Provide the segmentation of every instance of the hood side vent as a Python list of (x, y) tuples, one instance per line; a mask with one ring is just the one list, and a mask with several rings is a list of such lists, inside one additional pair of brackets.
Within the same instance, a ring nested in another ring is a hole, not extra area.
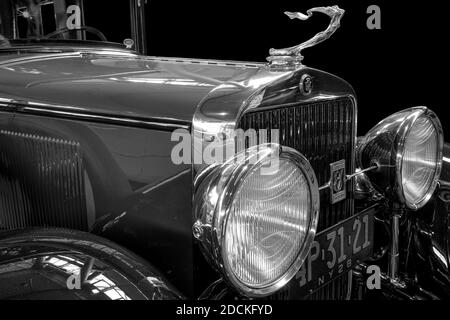
[(66, 228), (87, 231), (88, 227), (85, 176), (80, 144), (76, 142), (15, 132), (0, 131), (0, 229), (10, 230), (37, 227), (51, 227)]

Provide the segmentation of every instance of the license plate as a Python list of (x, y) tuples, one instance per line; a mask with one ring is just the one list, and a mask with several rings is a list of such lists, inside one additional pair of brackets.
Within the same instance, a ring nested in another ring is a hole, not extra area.
[(313, 244), (310, 252), (302, 268), (296, 277), (296, 282), (300, 285), (300, 290), (306, 294), (311, 293), (321, 287), (353, 268), (357, 264), (366, 260), (372, 255), (373, 247), (373, 236), (374, 232), (373, 211), (368, 212), (364, 212), (345, 221), (317, 235)]

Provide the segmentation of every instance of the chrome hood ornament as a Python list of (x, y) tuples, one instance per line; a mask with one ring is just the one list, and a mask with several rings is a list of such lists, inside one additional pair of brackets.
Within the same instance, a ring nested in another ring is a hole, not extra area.
[(306, 15), (299, 12), (291, 13), (293, 12), (285, 12), (286, 15), (292, 19), (308, 20), (313, 14), (315, 12), (319, 12), (327, 15), (332, 19), (327, 29), (318, 33), (311, 39), (299, 45), (293, 47), (282, 49), (270, 49), (270, 57), (267, 58), (271, 68), (283, 70), (297, 68), (302, 66), (302, 61), (304, 57), (301, 55), (301, 51), (307, 48), (311, 47), (328, 39), (340, 26), (340, 22), (346, 10), (341, 9), (337, 6), (332, 6), (330, 7), (317, 7), (308, 10)]

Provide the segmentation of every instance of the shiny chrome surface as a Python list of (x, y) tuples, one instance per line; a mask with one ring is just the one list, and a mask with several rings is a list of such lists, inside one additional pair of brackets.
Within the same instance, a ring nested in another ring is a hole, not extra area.
[[(439, 120), (433, 112), (425, 107), (416, 107), (399, 112), (382, 121), (369, 132), (362, 140), (358, 148), (358, 161), (362, 169), (368, 168), (374, 166), (378, 166), (379, 170), (366, 173), (372, 181), (375, 187), (381, 192), (394, 200), (398, 200), (402, 203), (406, 204), (410, 209), (415, 210), (419, 209), (425, 205), (430, 199), (438, 183), (442, 167), (442, 152), (444, 144), (444, 140), (442, 128)], [(432, 183), (427, 194), (421, 202), (417, 203), (407, 203), (404, 194), (402, 183), (402, 167), (404, 148), (408, 135), (415, 123), (421, 117), (426, 117), (431, 120), (436, 130), (438, 139), (437, 169)]]
[[(192, 125), (192, 132), (194, 144), (193, 150), (194, 168), (194, 182), (208, 166), (202, 162), (202, 152), (208, 144), (206, 137), (216, 137), (224, 133), (232, 132), (239, 128), (240, 119), (247, 113), (290, 104), (310, 104), (324, 102), (345, 97), (350, 97), (354, 103), (355, 115), (355, 123), (357, 118), (357, 106), (353, 89), (349, 84), (337, 77), (321, 71), (305, 67), (300, 70), (282, 72), (273, 72), (264, 68), (260, 69), (251, 78), (243, 79), (238, 82), (234, 81), (218, 86), (207, 95), (199, 105), (194, 114)], [(309, 74), (312, 78), (315, 85), (312, 93), (307, 96), (302, 95), (298, 85), (303, 74)], [(353, 133), (356, 142), (356, 124)]]
[(307, 20), (316, 12), (322, 13), (328, 15), (331, 19), (330, 23), (327, 29), (317, 34), (309, 40), (299, 45), (293, 47), (282, 49), (270, 49), (270, 56), (267, 60), (270, 62), (270, 66), (273, 70), (298, 68), (302, 66), (301, 62), (304, 58), (300, 52), (305, 49), (316, 45), (330, 38), (340, 26), (340, 22), (345, 12), (337, 6), (333, 6), (329, 7), (317, 7), (308, 10), (306, 15), (299, 12), (291, 13), (293, 12), (284, 12), (289, 18), (294, 19)]
[(0, 104), (0, 111), (4, 110), (20, 114), (40, 116), (46, 116), (54, 118), (66, 119), (70, 120), (112, 124), (117, 125), (171, 132), (178, 129), (190, 130), (190, 123), (186, 121), (169, 118), (155, 118), (123, 116), (111, 114), (103, 112), (92, 112), (87, 109), (82, 109), (74, 106), (66, 105), (58, 105), (46, 103), (41, 103), (33, 101), (25, 101), (10, 99), (3, 99), (9, 101), (4, 104)]
[(396, 212), (392, 216), (390, 221), (391, 225), (391, 244), (389, 254), (389, 266), (388, 270), (390, 279), (393, 281), (399, 281), (399, 275), (400, 253), (399, 254), (400, 247), (399, 243), (400, 233), (400, 224), (401, 214)]
[[(246, 296), (255, 297), (262, 297), (272, 294), (281, 288), (293, 278), (300, 268), (309, 253), (310, 246), (316, 233), (320, 204), (317, 180), (315, 175), (307, 160), (297, 151), (272, 144), (254, 148), (244, 151), (245, 157), (240, 161), (240, 155), (216, 169), (203, 180), (197, 191), (194, 203), (194, 213), (197, 221), (194, 225), (194, 234), (200, 242), (201, 246), (206, 257), (218, 270), (233, 287)], [(279, 156), (294, 162), (303, 173), (311, 191), (310, 208), (311, 219), (308, 226), (305, 240), (295, 261), (286, 273), (274, 283), (264, 288), (256, 288), (250, 287), (239, 281), (227, 265), (226, 252), (224, 246), (224, 234), (234, 196), (245, 176), (262, 165), (270, 158)]]
[(307, 74), (306, 74), (301, 77), (299, 85), (300, 91), (301, 93), (306, 96), (312, 93), (313, 89), (313, 80), (311, 76)]
[(271, 72), (265, 68), (261, 68), (252, 77), (248, 78), (244, 77), (238, 81), (230, 81), (218, 86), (205, 97), (198, 106), (193, 116), (192, 126), (193, 154), (194, 182), (201, 176), (203, 171), (208, 169), (208, 165), (203, 160), (203, 151), (208, 145), (208, 139), (212, 137), (216, 138), (221, 135), (233, 132), (238, 129), (237, 124), (239, 117), (248, 109), (260, 107), (266, 93), (265, 89), (276, 83), (282, 82), (294, 76), (291, 72), (281, 73), (275, 73)]
[(104, 239), (85, 233), (72, 231), (43, 229), (9, 232), (0, 232), (0, 281), (2, 285), (0, 292), (0, 299), (16, 300), (173, 300), (181, 298), (180, 294), (169, 285), (159, 272), (138, 256)]
[(361, 172), (361, 173), (355, 176), (355, 198), (358, 199), (368, 199), (374, 196), (376, 191), (367, 175), (366, 174)]

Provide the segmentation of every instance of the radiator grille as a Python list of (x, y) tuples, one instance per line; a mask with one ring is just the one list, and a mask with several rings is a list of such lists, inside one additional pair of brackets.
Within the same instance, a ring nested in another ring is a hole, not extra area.
[[(270, 142), (271, 138), (270, 130), (278, 129), (280, 144), (296, 149), (307, 157), (316, 173), (320, 186), (325, 185), (330, 179), (330, 164), (342, 160), (346, 161), (347, 174), (353, 173), (355, 169), (354, 156), (356, 116), (352, 99), (346, 97), (338, 99), (307, 104), (298, 104), (274, 107), (250, 112), (244, 115), (240, 121), (238, 127), (244, 130), (253, 129), (257, 131), (261, 129), (268, 129), (268, 137), (258, 136), (258, 142)], [(353, 186), (349, 185), (347, 199), (335, 205), (331, 205), (329, 191), (321, 192), (321, 211), (319, 217), (318, 233), (323, 231), (354, 215)], [(344, 275), (319, 290), (307, 298), (315, 300), (320, 299), (341, 299), (346, 297), (348, 286), (348, 276)]]
[(7, 131), (0, 131), (0, 229), (18, 229), (32, 227), (62, 227), (86, 231), (88, 229), (84, 171), (80, 145), (75, 142)]

